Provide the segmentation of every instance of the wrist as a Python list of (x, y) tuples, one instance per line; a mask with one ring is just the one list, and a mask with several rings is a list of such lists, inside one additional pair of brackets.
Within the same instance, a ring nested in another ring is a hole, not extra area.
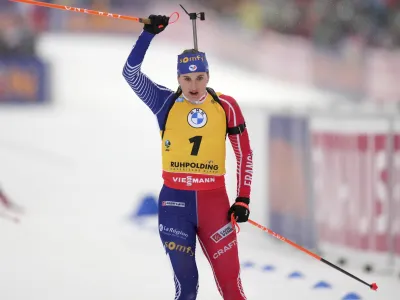
[(250, 199), (247, 197), (240, 197), (240, 196), (236, 198), (235, 202), (239, 202), (244, 203), (248, 205), (250, 204)]
[(143, 29), (141, 34), (146, 40), (151, 41), (155, 36), (155, 34), (148, 31), (144, 29)]

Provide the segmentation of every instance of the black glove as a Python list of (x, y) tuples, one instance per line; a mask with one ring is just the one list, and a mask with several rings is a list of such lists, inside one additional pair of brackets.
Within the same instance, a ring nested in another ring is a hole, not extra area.
[(249, 217), (250, 211), (248, 206), (250, 202), (250, 198), (241, 197), (237, 197), (234, 204), (231, 206), (228, 212), (228, 221), (231, 221), (231, 216), (233, 212), (235, 220), (239, 223), (246, 222), (247, 222)]
[(151, 20), (151, 24), (145, 24), (143, 28), (146, 31), (153, 34), (157, 34), (163, 31), (168, 25), (169, 21), (169, 17), (160, 15), (150, 15), (149, 18)]

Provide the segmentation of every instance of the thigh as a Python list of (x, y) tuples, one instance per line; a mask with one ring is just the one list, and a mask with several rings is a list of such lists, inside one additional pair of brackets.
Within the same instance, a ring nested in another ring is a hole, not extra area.
[(217, 281), (226, 281), (227, 278), (238, 279), (240, 269), (238, 255), (237, 241), (235, 229), (228, 220), (227, 217), (230, 206), (229, 200), (225, 188), (208, 191), (204, 191), (198, 192), (198, 235), (202, 248), (212, 267)]
[(197, 273), (195, 261), (196, 237), (196, 224), (197, 220), (196, 215), (196, 194), (192, 191), (181, 191), (172, 189), (167, 187), (163, 187), (159, 199), (159, 234), (166, 252), (169, 256), (176, 275), (191, 273)]

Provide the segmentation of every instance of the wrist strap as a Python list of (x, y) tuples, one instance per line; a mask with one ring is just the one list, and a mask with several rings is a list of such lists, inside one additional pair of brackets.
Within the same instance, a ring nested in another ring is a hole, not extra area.
[(247, 204), (243, 202), (235, 202), (235, 205), (237, 205), (247, 208), (249, 211), (249, 207), (248, 204)]
[[(240, 228), (238, 224), (235, 219), (234, 214), (233, 212), (231, 215), (231, 222), (233, 227), (238, 229), (237, 230), (236, 233), (239, 233), (240, 232)], [(248, 204), (247, 204), (243, 202), (235, 202), (235, 205), (238, 205), (244, 207), (249, 210), (249, 208)]]

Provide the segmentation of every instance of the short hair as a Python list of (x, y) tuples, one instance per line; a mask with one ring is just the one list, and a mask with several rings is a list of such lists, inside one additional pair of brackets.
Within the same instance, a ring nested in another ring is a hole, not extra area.
[(195, 54), (200, 52), (199, 50), (193, 49), (187, 49), (183, 51), (180, 55), (189, 53), (191, 54)]

